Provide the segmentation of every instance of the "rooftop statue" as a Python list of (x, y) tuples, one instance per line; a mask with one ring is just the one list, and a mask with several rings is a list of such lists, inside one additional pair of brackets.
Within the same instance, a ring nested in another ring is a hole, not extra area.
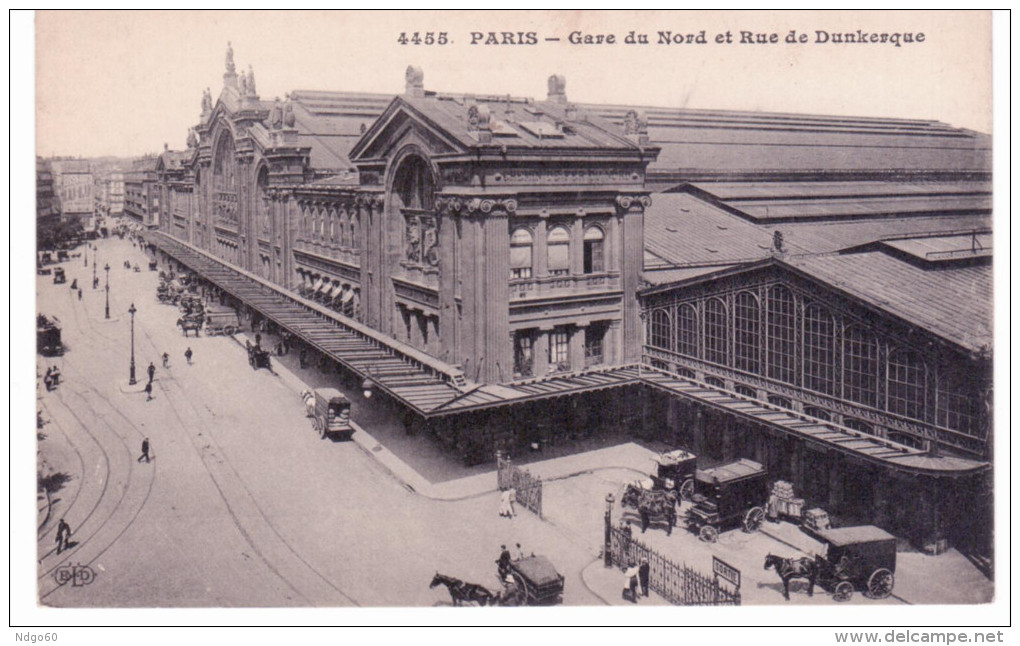
[(274, 103), (272, 110), (271, 110), (269, 122), (272, 129), (280, 129), (283, 124), (283, 107), (279, 97), (276, 97)]
[(256, 98), (257, 94), (254, 73), (250, 63), (248, 67), (247, 82), (247, 88), (248, 92), (247, 96)]
[(287, 93), (286, 98), (286, 102), (284, 106), (284, 114), (283, 116), (284, 126), (288, 128), (293, 128), (295, 124), (295, 116), (293, 110), (293, 105), (291, 96)]
[(226, 68), (227, 72), (231, 74), (235, 73), (235, 66), (234, 62), (233, 51), (230, 41), (228, 41), (228, 47), (226, 53)]

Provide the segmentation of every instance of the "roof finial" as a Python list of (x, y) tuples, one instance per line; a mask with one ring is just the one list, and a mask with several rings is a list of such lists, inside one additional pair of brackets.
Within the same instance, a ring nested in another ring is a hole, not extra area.
[(230, 41), (228, 41), (228, 47), (226, 53), (226, 72), (233, 75), (236, 71), (232, 46)]

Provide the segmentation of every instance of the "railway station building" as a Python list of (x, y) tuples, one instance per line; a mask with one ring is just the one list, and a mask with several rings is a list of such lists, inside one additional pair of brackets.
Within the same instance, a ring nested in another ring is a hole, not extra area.
[(623, 427), (640, 439), (689, 447), (709, 464), (746, 456), (764, 463), (775, 477), (793, 481), (801, 497), (845, 519), (881, 525), (934, 553), (953, 545), (987, 542), (990, 524), (991, 404), (991, 210), (989, 137), (933, 121), (754, 113), (573, 103), (561, 76), (549, 76), (544, 99), (448, 94), (426, 90), (422, 69), (408, 67), (401, 96), (330, 91), (298, 91), (268, 101), (258, 97), (253, 70), (238, 73), (230, 50), (217, 99), (206, 89), (186, 151), (165, 151), (156, 162), (160, 227), (148, 237), (163, 259), (189, 270), (333, 361), (352, 379), (369, 379), (385, 398), (408, 413), (409, 427), (429, 433), (471, 462), (490, 460), (496, 450), (564, 443)]

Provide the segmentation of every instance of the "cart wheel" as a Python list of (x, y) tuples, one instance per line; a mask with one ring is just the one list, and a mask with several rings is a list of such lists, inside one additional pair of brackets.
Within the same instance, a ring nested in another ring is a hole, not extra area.
[(894, 585), (894, 576), (892, 572), (885, 568), (880, 568), (871, 575), (868, 581), (868, 592), (870, 597), (874, 599), (882, 599), (888, 597), (892, 592)]
[(760, 527), (764, 521), (765, 513), (761, 507), (752, 507), (746, 514), (744, 520), (744, 528), (746, 532), (751, 533), (756, 532)]
[(324, 423), (319, 425), (320, 438), (322, 439), (326, 439), (327, 435), (327, 427)]
[(716, 543), (718, 539), (718, 530), (714, 527), (710, 525), (701, 526), (699, 533), (700, 540), (711, 543)]
[(526, 582), (522, 576), (516, 571), (512, 573), (517, 589), (517, 594), (515, 599), (513, 605), (528, 605), (529, 596)]
[(843, 581), (836, 585), (833, 594), (833, 599), (838, 602), (843, 602), (848, 601), (852, 598), (854, 591), (853, 585), (848, 581)]
[(694, 491), (694, 479), (689, 478), (683, 482), (679, 489), (680, 498), (684, 501), (690, 501), (693, 499)]

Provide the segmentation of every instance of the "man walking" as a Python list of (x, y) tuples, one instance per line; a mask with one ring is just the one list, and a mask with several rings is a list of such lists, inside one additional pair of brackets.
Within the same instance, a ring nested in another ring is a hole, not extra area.
[(69, 541), (71, 534), (71, 529), (64, 519), (65, 518), (61, 518), (58, 524), (56, 539), (57, 546), (56, 550), (58, 555), (59, 554), (68, 547)]
[(152, 381), (148, 381), (145, 387), (144, 391), (147, 397), (146, 401), (149, 401), (153, 399), (152, 394)]
[(146, 463), (150, 463), (150, 458), (149, 454), (150, 446), (149, 440), (146, 436), (143, 440), (141, 448), (141, 454), (137, 461), (140, 462), (144, 459)]
[(510, 570), (510, 565), (512, 560), (510, 552), (507, 549), (505, 545), (501, 545), (501, 553), (496, 563), (498, 567), (498, 572), (500, 580), (502, 580), (506, 577)]
[(82, 299), (82, 289), (78, 287), (77, 292), (78, 300), (81, 301)]
[(643, 558), (638, 569), (638, 577), (643, 597), (649, 597), (649, 588), (650, 566), (647, 558)]
[(192, 351), (190, 347), (188, 347), (185, 352), (185, 357), (189, 366), (192, 362), (192, 358), (193, 354)]
[(162, 355), (162, 365), (164, 369), (169, 368), (169, 357), (168, 353), (164, 352)]
[(150, 362), (150, 363), (147, 369), (148, 378), (150, 383), (153, 381), (156, 370), (154, 363)]

